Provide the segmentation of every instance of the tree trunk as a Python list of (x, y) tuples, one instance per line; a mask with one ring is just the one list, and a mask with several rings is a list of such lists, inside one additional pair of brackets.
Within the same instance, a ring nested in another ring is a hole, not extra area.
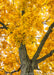
[(33, 71), (32, 62), (29, 58), (27, 54), (26, 48), (24, 44), (23, 46), (22, 42), (21, 45), (19, 49), (19, 52), (21, 64), (22, 68), (21, 66), (21, 75), (34, 75)]
[(34, 75), (33, 70), (32, 63), (30, 61), (28, 62), (24, 65), (22, 66), (21, 71), (21, 75)]

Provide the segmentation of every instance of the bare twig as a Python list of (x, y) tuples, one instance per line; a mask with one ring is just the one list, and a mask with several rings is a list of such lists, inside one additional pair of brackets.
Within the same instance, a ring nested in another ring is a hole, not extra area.
[(9, 27), (5, 27), (7, 26), (3, 23), (1, 21), (0, 24), (4, 27), (0, 27), (0, 29), (7, 29)]
[(11, 73), (11, 74), (12, 75), (12, 73), (13, 73), (18, 72), (21, 70), (21, 66), (19, 69), (15, 71), (15, 70), (11, 72), (6, 72), (5, 70), (6, 75), (8, 73)]

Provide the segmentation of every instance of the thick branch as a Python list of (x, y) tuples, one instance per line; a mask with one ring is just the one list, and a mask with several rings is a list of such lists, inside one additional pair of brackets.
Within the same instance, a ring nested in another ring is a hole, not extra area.
[(9, 27), (5, 27), (7, 26), (3, 23), (1, 21), (0, 24), (4, 27), (0, 27), (0, 29), (7, 29)]
[(21, 42), (21, 45), (19, 49), (19, 52), (21, 64), (23, 64), (27, 63), (28, 59), (29, 59), (27, 53), (25, 45), (24, 46)]
[(49, 35), (52, 31), (53, 26), (54, 28), (54, 22), (49, 28), (42, 40), (38, 48), (36, 53), (35, 54), (32, 60), (33, 60), (33, 63), (35, 61), (38, 56), (39, 58), (40, 51), (41, 53), (42, 48), (46, 41)]
[(29, 57), (28, 57), (25, 45), (24, 46), (21, 42), (21, 45), (19, 49), (19, 52), (21, 64), (22, 66), (21, 71), (21, 75), (25, 75), (26, 70), (29, 64)]
[(47, 58), (51, 56), (52, 56), (52, 55), (54, 52), (54, 51), (53, 49), (50, 53), (39, 59), (35, 62), (36, 64), (36, 62), (39, 63), (43, 61)]

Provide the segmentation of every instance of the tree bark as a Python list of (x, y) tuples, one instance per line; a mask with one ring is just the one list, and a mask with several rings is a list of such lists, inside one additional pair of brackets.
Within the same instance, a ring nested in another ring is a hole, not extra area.
[(26, 63), (22, 68), (21, 71), (21, 75), (34, 75), (33, 69), (31, 63), (26, 64), (28, 63)]
[(22, 68), (21, 66), (21, 75), (34, 75), (33, 71), (32, 62), (29, 58), (27, 54), (25, 44), (24, 46), (21, 42), (21, 45), (19, 49), (19, 52), (21, 64)]

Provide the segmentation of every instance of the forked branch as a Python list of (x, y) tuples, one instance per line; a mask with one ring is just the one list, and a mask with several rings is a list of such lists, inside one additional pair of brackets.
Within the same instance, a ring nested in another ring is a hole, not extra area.
[(52, 31), (53, 26), (54, 28), (54, 23), (52, 24), (51, 25), (43, 38), (37, 50), (37, 51), (34, 56), (32, 60), (34, 62), (37, 58), (37, 56), (38, 58), (40, 53), (42, 49), (42, 48), (46, 41), (49, 35)]

